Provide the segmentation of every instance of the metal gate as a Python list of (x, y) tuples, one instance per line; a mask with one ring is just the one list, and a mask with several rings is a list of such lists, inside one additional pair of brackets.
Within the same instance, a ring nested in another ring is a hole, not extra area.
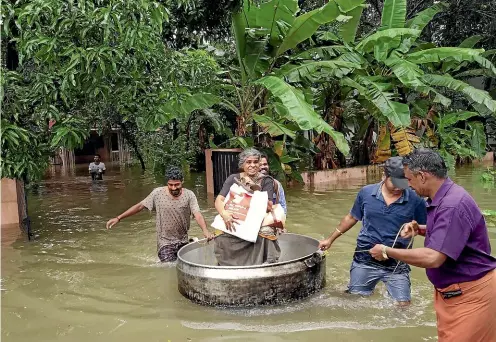
[(238, 154), (243, 150), (239, 149), (205, 149), (206, 165), (207, 192), (216, 195), (219, 193), (222, 188), (224, 181), (232, 174), (239, 172), (238, 163)]

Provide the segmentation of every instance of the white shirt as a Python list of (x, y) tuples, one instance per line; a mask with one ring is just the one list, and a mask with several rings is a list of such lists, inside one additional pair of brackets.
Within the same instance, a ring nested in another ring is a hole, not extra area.
[(91, 162), (89, 166), (89, 171), (94, 172), (98, 172), (98, 170), (104, 171), (106, 170), (105, 165), (103, 162), (99, 162), (99, 164), (98, 165), (93, 162)]

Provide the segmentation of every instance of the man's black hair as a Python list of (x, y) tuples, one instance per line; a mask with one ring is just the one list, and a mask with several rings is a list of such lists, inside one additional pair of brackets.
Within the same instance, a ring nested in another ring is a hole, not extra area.
[(415, 173), (421, 171), (430, 173), (438, 178), (443, 179), (447, 178), (447, 172), (448, 170), (445, 162), (441, 156), (438, 152), (431, 149), (423, 148), (418, 148), (408, 155), (403, 158), (403, 164), (407, 166), (411, 171)]
[(175, 166), (168, 167), (165, 173), (165, 180), (166, 182), (170, 180), (176, 180), (183, 181), (184, 179), (183, 173), (181, 169), (180, 168)]
[(100, 154), (95, 154), (95, 156), (99, 156), (97, 157), (101, 158)]

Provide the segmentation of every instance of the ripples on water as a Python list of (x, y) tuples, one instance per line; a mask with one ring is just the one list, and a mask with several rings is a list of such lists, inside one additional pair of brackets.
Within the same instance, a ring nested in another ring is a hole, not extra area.
[[(196, 305), (181, 296), (177, 290), (175, 263), (161, 264), (156, 256), (156, 244), (153, 214), (145, 212), (125, 220), (108, 232), (105, 228), (105, 222), (144, 198), (161, 181), (132, 170), (110, 168), (103, 182), (93, 183), (82, 169), (69, 176), (55, 174), (29, 195), (29, 212), (32, 217), (35, 241), (27, 242), (21, 236), (2, 240), (2, 338), (6, 341), (138, 341), (241, 341), (304, 341), (318, 339), (341, 341), (427, 341), (435, 339), (435, 318), (432, 306), (432, 288), (421, 269), (412, 270), (412, 305), (405, 309), (396, 307), (388, 297), (384, 286), (380, 284), (372, 298), (362, 298), (345, 294), (358, 226), (335, 243), (327, 258), (327, 286), (323, 291), (305, 300), (281, 306), (246, 308), (213, 308)], [(289, 189), (287, 193), (289, 210), (288, 223), (290, 231), (320, 239), (328, 235), (351, 206), (361, 183), (347, 182), (315, 188), (306, 187)], [(455, 179), (472, 193), (482, 208), (496, 210), (493, 188), (484, 187), (477, 182), (479, 169), (466, 168), (458, 171)], [(211, 222), (215, 214), (212, 203), (206, 199), (203, 175), (192, 175), (185, 185), (196, 193), (207, 222)], [(193, 220), (191, 235), (201, 237), (201, 231)], [(495, 246), (496, 234), (491, 233), (491, 242)]]

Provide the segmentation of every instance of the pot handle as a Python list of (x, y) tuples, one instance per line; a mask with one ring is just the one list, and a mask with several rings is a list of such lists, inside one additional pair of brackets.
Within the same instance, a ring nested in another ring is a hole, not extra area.
[(320, 264), (324, 256), (324, 252), (321, 250), (317, 250), (317, 251), (313, 253), (311, 257), (310, 257), (304, 261), (305, 265), (309, 268), (311, 268), (317, 265), (318, 264)]

